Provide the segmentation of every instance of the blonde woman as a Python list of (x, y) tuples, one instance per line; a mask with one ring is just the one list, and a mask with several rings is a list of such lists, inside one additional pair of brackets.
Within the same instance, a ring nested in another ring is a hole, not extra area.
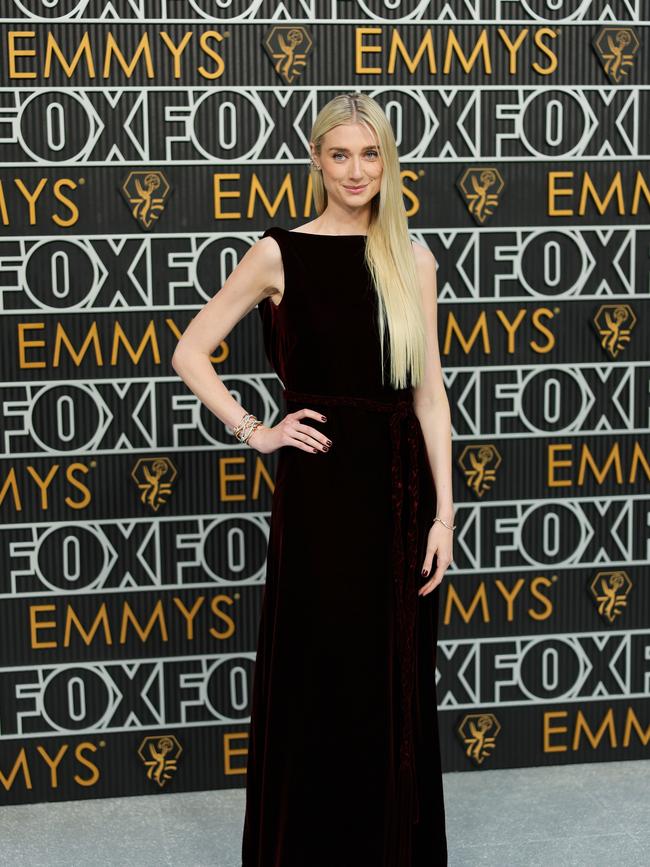
[[(448, 863), (435, 682), (439, 585), (452, 558), (453, 516), (450, 412), (442, 377), (437, 337), (435, 259), (426, 247), (409, 240), (395, 139), (386, 115), (372, 98), (356, 93), (338, 95), (320, 110), (311, 133), (311, 175), (317, 218), (293, 229), (269, 226), (186, 330), (174, 355), (174, 368), (201, 400), (246, 444), (264, 455), (279, 450), (271, 517), (266, 576), (252, 695), (242, 867), (429, 867)], [(283, 412), (278, 424), (266, 425), (231, 396), (211, 365), (209, 356), (242, 317), (257, 306), (262, 322), (266, 353), (283, 386)]]

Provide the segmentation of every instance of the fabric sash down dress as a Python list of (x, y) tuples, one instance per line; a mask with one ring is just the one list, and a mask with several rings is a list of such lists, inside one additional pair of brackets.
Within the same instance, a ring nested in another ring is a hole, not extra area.
[(266, 576), (253, 684), (241, 867), (421, 867), (448, 863), (437, 715), (435, 671), (439, 590), (418, 597), (428, 532), (435, 512), (435, 492), (411, 389), (395, 389), (388, 384), (387, 335), (383, 385), (375, 290), (363, 259), (365, 235), (316, 235), (273, 227), (264, 232), (280, 245), (284, 271), (284, 293), (280, 305), (267, 298), (258, 306), (267, 356), (283, 385), (284, 415), (306, 406), (328, 417), (326, 422), (306, 417), (301, 421), (325, 433), (334, 443), (328, 453), (313, 454), (291, 446), (280, 449), (272, 506)]

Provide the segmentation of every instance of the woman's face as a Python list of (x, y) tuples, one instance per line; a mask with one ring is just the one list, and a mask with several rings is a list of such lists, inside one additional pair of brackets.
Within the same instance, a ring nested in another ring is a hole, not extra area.
[(311, 146), (313, 161), (321, 167), (324, 185), (330, 200), (334, 199), (344, 207), (353, 208), (368, 204), (379, 191), (383, 168), (383, 164), (375, 134), (367, 127), (361, 123), (340, 124), (327, 132), (322, 140), (320, 154)]

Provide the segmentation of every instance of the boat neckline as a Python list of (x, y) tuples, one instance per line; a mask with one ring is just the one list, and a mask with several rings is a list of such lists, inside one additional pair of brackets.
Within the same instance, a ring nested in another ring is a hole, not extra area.
[(367, 234), (329, 234), (308, 232), (285, 229), (283, 230), (292, 234), (307, 235), (312, 237), (329, 238), (368, 238)]

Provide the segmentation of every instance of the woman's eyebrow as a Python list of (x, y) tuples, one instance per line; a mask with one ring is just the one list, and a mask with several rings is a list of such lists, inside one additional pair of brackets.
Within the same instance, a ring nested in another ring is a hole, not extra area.
[[(331, 147), (327, 149), (330, 151), (334, 150), (339, 151), (343, 151), (349, 153), (349, 149), (342, 147)], [(364, 150), (372, 149), (379, 150), (379, 146), (375, 145), (369, 145), (365, 147), (364, 146)]]

